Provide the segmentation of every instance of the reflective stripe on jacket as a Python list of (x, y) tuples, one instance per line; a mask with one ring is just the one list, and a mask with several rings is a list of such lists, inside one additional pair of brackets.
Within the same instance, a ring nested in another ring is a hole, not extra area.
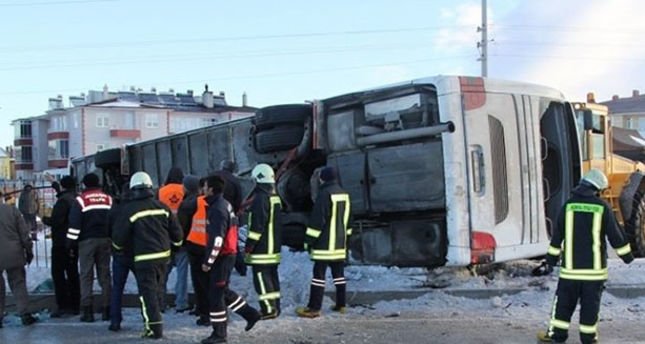
[(341, 261), (346, 259), (347, 251), (347, 239), (351, 232), (351, 228), (349, 228), (350, 208), (351, 207), (349, 195), (337, 184), (332, 182), (323, 184), (321, 188), (313, 209), (308, 228), (307, 228), (305, 241), (311, 248), (311, 257), (313, 260), (334, 261)]
[(270, 190), (265, 189), (259, 184), (254, 191), (253, 198), (253, 202), (249, 210), (249, 230), (246, 245), (250, 249), (250, 253), (245, 257), (245, 262), (251, 265), (274, 265), (280, 263), (280, 255), (282, 243), (282, 233), (280, 216), (282, 205), (280, 198)]
[(560, 278), (583, 281), (603, 281), (608, 279), (606, 238), (616, 251), (620, 258), (627, 262), (633, 259), (629, 243), (625, 240), (610, 207), (603, 201), (597, 197), (593, 191), (584, 187), (579, 187), (573, 191), (573, 197), (563, 206), (552, 236), (550, 245), (547, 252), (547, 260), (551, 265), (555, 265), (561, 256)]

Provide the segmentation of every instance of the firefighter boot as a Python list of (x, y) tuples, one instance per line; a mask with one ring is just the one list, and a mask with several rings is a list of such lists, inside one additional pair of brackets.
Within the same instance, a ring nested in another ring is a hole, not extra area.
[(152, 324), (148, 326), (150, 327), (146, 329), (145, 329), (141, 336), (142, 338), (157, 339), (161, 339), (163, 336), (163, 331), (162, 324)]
[(28, 313), (21, 316), (21, 321), (24, 326), (28, 326), (33, 324), (37, 322), (38, 320), (38, 319), (32, 316), (33, 315)]
[(83, 313), (79, 320), (82, 322), (93, 322), (95, 321), (94, 317), (93, 310), (92, 306), (83, 306)]
[(210, 336), (201, 341), (201, 344), (209, 344), (226, 343), (227, 341), (226, 336), (227, 338), (227, 327), (226, 323), (213, 323), (213, 330)]
[(547, 331), (538, 331), (537, 336), (538, 343), (552, 343), (552, 340), (550, 336)]
[(254, 326), (262, 317), (260, 312), (246, 303), (242, 308), (235, 312), (245, 319), (247, 323), (245, 327), (245, 331), (250, 331)]

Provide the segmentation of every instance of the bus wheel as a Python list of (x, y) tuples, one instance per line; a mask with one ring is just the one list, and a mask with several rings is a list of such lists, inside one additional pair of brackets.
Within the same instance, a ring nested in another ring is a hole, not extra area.
[(641, 192), (637, 192), (634, 197), (635, 197), (634, 203), (637, 204), (636, 208), (632, 210), (633, 217), (625, 226), (625, 230), (627, 235), (630, 240), (631, 245), (634, 256), (639, 257), (645, 257), (645, 199)]

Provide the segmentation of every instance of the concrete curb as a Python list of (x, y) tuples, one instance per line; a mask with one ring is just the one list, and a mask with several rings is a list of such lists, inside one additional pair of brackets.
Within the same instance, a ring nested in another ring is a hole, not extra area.
[[(439, 295), (442, 294), (473, 299), (485, 299), (493, 297), (501, 297), (507, 295), (512, 295), (527, 291), (535, 290), (535, 288), (528, 288), (515, 288), (465, 289), (450, 289), (452, 288), (439, 289), (421, 288), (414, 290), (376, 291), (348, 291), (347, 296), (347, 302), (351, 305), (371, 305), (382, 301), (405, 300), (415, 299), (427, 294), (432, 293)], [(645, 296), (645, 286), (625, 285), (608, 285), (605, 291), (615, 297), (629, 299)], [(39, 311), (45, 309), (55, 309), (55, 298), (53, 293), (43, 293), (41, 294), (30, 294), (29, 307), (31, 311)], [(138, 295), (130, 294), (123, 295), (123, 307), (140, 307)], [(8, 311), (15, 311), (15, 303), (12, 296), (8, 295), (6, 301), (6, 305), (5, 309)], [(100, 295), (94, 295), (94, 309), (97, 313), (101, 308), (99, 304)], [(174, 304), (174, 294), (167, 294), (167, 304), (170, 305)], [(326, 296), (335, 299), (335, 292), (332, 290), (326, 292)], [(189, 298), (192, 304), (194, 295), (190, 293)], [(169, 312), (175, 312), (171, 308)]]

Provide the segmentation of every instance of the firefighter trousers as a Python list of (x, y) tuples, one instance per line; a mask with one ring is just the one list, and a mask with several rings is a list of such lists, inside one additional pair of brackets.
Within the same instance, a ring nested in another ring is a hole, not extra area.
[(278, 314), (280, 313), (280, 284), (278, 272), (278, 264), (273, 265), (253, 265), (252, 268), (254, 287), (258, 295), (262, 316)]
[(160, 259), (160, 260), (141, 262), (143, 263), (135, 263), (135, 275), (139, 292), (141, 307), (141, 311), (144, 322), (144, 327), (146, 332), (153, 331), (161, 336), (162, 328), (162, 320), (160, 300), (160, 294), (163, 293), (167, 266), (167, 259)]
[(213, 330), (213, 336), (217, 338), (227, 338), (227, 307), (242, 317), (249, 322), (255, 320), (253, 319), (257, 314), (257, 310), (248, 305), (243, 298), (229, 288), (230, 275), (235, 264), (235, 255), (224, 255), (218, 257), (209, 272), (209, 281), (210, 287), (208, 292), (210, 320)]
[(336, 288), (336, 307), (345, 307), (346, 303), (346, 280), (344, 276), (344, 261), (314, 261), (312, 283), (311, 281), (310, 297), (309, 302), (307, 307), (312, 310), (320, 310), (322, 306), (322, 302), (324, 294), (325, 284), (325, 277), (327, 268), (330, 266), (334, 284)]
[(559, 279), (553, 306), (552, 316), (549, 327), (549, 333), (553, 341), (557, 343), (566, 341), (568, 337), (568, 331), (572, 315), (576, 308), (578, 301), (580, 302), (580, 339), (583, 344), (592, 343), (597, 334), (598, 316), (602, 293), (604, 286), (604, 281), (584, 281), (564, 279)]

